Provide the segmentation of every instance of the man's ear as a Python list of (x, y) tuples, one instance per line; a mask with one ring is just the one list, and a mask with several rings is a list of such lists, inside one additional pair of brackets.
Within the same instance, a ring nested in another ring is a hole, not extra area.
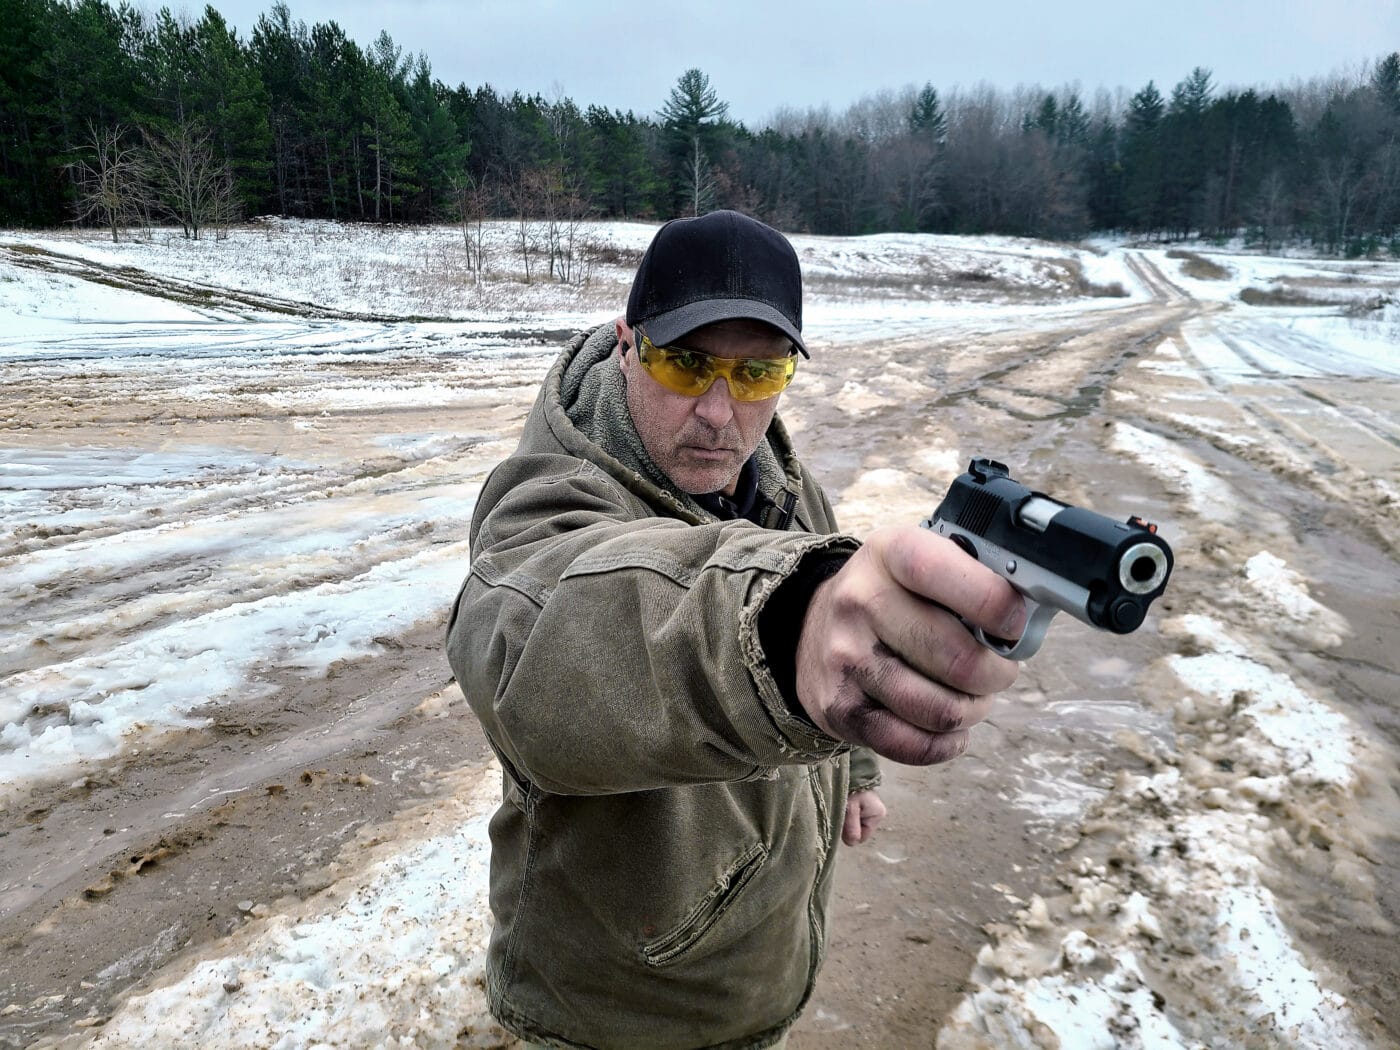
[(635, 336), (632, 328), (627, 325), (624, 317), (620, 317), (615, 320), (615, 331), (617, 339), (617, 352), (619, 356), (619, 368), (625, 380), (630, 380), (631, 367), (636, 355), (628, 352), (636, 346)]

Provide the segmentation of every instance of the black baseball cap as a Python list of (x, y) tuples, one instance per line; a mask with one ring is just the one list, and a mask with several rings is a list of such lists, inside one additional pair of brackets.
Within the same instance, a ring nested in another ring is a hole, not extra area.
[(717, 210), (698, 217), (670, 220), (658, 230), (638, 266), (627, 304), (626, 321), (629, 326), (641, 325), (654, 344), (668, 344), (703, 326), (725, 320), (750, 319), (770, 324), (787, 336), (804, 356), (810, 357), (801, 336), (802, 285), (799, 261), (791, 244), (781, 233), (753, 218), (734, 211)]

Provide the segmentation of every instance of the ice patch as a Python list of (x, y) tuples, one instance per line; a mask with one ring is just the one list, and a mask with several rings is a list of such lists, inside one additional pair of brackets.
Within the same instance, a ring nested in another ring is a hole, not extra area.
[(1212, 475), (1205, 466), (1189, 456), (1180, 446), (1129, 424), (1114, 423), (1111, 445), (1112, 449), (1132, 456), (1160, 478), (1174, 491), (1185, 496), (1196, 514), (1209, 520), (1226, 522), (1235, 520), (1234, 501), (1227, 486)]
[(260, 678), (282, 667), (320, 676), (334, 663), (377, 652), (376, 637), (399, 633), (418, 623), (442, 615), (468, 560), (466, 542), (439, 546), (406, 559), (382, 563), (355, 577), (291, 593), (237, 603), (153, 630), (95, 654), (8, 676), (0, 701), (0, 790), (123, 751), (147, 732), (199, 725), (191, 713), (204, 705), (266, 692)]

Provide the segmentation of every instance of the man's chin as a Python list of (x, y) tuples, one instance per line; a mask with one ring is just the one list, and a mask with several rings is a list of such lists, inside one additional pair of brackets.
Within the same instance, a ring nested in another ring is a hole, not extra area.
[(696, 462), (697, 456), (686, 456), (686, 462), (677, 466), (671, 476), (683, 490), (692, 495), (710, 493), (726, 489), (735, 481), (743, 465), (742, 460), (735, 462), (737, 458), (732, 452), (721, 462)]

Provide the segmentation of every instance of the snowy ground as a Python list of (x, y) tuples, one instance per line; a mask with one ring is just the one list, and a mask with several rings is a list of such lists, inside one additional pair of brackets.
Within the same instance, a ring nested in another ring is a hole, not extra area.
[[(126, 936), (119, 958), (60, 959), (63, 927), (106, 924), (123, 899), (157, 920), (161, 892), (137, 890), (179, 863), (180, 833), (236, 799), (274, 806), (322, 776), (315, 764), (389, 726), (427, 739), (467, 720), (459, 694), (418, 667), (417, 637), (436, 633), (466, 564), (466, 524), (484, 472), (507, 450), (562, 334), (612, 317), (653, 226), (603, 223), (585, 230), (587, 284), (520, 281), (508, 224), (494, 229), (483, 280), (466, 270), (458, 231), (267, 221), (215, 241), (112, 244), (84, 234), (0, 236), (0, 829), (0, 931), (15, 950), (0, 970), (0, 1045), (213, 1046), (505, 1045), (483, 1010), (485, 820), (497, 786), (493, 767), (413, 753), (386, 774), (342, 778), (380, 807), (300, 845), (296, 892), (240, 901), (238, 872), (219, 871), (220, 895), (234, 899), (226, 936), (176, 917)], [(1400, 1036), (1395, 1000), (1368, 987), (1366, 943), (1392, 938), (1397, 893), (1378, 873), (1393, 858), (1397, 594), (1400, 583), (1400, 264), (1272, 258), (1200, 249), (1225, 275), (1203, 280), (1168, 250), (887, 234), (853, 239), (794, 237), (808, 283), (807, 332), (817, 352), (783, 411), (852, 531), (925, 515), (970, 454), (997, 454), (1031, 485), (1111, 513), (1148, 513), (1178, 551), (1177, 577), (1145, 629), (1124, 643), (1060, 624), (974, 750), (1003, 760), (991, 774), (970, 764), (932, 790), (917, 772), (891, 770), (890, 796), (1000, 798), (1009, 833), (1055, 848), (1020, 856), (973, 930), (965, 996), (934, 992), (917, 961), (890, 978), (910, 993), (869, 1008), (832, 977), (793, 1036), (793, 1046), (897, 1045), (912, 1026), (940, 1046), (1381, 1046)], [(910, 892), (911, 863), (947, 842), (908, 816), (847, 864), (863, 888), (842, 891), (847, 929)], [(257, 724), (243, 760), (220, 767), (230, 725)], [(1287, 291), (1267, 306), (1241, 301), (1243, 289)], [(932, 929), (912, 944), (969, 937)]]

